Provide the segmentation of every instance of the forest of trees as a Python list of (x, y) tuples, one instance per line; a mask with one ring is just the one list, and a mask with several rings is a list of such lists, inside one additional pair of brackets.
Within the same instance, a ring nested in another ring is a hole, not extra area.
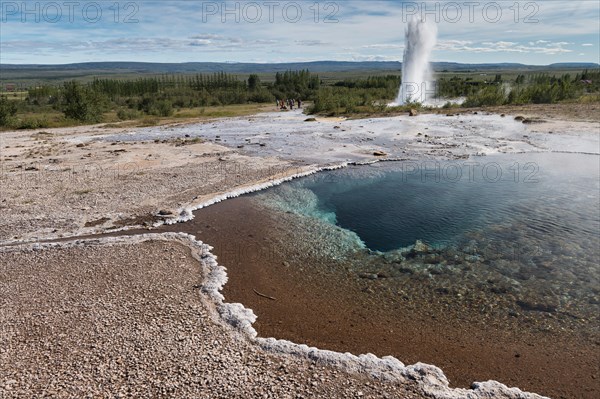
[[(272, 82), (262, 82), (258, 75), (251, 75), (245, 80), (237, 76), (221, 72), (208, 75), (184, 75), (178, 74), (132, 79), (96, 78), (88, 83), (69, 81), (59, 85), (43, 85), (29, 89), (24, 100), (8, 99), (0, 95), (0, 126), (15, 128), (31, 128), (46, 127), (43, 118), (29, 117), (22, 115), (38, 115), (48, 111), (61, 112), (65, 119), (80, 123), (92, 123), (101, 122), (107, 112), (114, 112), (119, 120), (135, 119), (146, 116), (166, 117), (181, 109), (251, 103), (274, 103), (275, 99), (293, 98), (313, 102), (307, 112), (330, 114), (349, 114), (359, 112), (375, 112), (383, 110), (389, 102), (396, 98), (401, 81), (398, 75), (378, 76), (340, 80), (324, 84), (318, 76), (306, 70), (277, 73)], [(591, 93), (597, 96), (600, 91), (600, 71), (594, 70), (571, 75), (553, 76), (546, 74), (519, 75), (506, 80), (499, 74), (488, 80), (476, 80), (472, 77), (441, 77), (437, 79), (436, 88), (437, 96), (441, 98), (465, 97), (464, 107), (492, 106), (508, 104), (549, 103), (574, 100)]]
[(28, 90), (27, 97), (22, 101), (0, 99), (0, 125), (26, 128), (43, 126), (37, 126), (29, 120), (19, 122), (13, 117), (18, 111), (29, 113), (38, 113), (44, 110), (57, 110), (62, 112), (66, 118), (83, 123), (93, 123), (102, 121), (103, 114), (113, 110), (121, 120), (135, 119), (145, 115), (164, 117), (172, 115), (177, 109), (252, 103), (274, 103), (276, 98), (293, 98), (307, 100), (313, 100), (320, 87), (321, 82), (318, 76), (306, 71), (289, 71), (275, 75), (275, 83), (263, 83), (257, 74), (250, 75), (247, 80), (241, 80), (237, 76), (221, 72), (210, 75), (166, 75), (155, 77), (146, 77), (132, 80), (107, 78), (95, 78), (92, 82), (85, 84), (74, 81), (69, 81), (57, 86), (53, 85), (43, 85)]

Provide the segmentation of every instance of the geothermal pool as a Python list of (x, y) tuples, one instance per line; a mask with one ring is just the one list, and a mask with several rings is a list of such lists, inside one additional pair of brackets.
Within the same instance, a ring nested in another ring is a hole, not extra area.
[[(420, 361), (441, 367), (453, 386), (467, 387), (474, 381), (496, 380), (508, 385), (554, 397), (596, 397), (597, 389), (600, 299), (599, 236), (600, 221), (599, 186), (600, 157), (592, 155), (552, 153), (496, 155), (457, 161), (384, 162), (324, 172), (198, 210), (193, 220), (167, 229), (187, 232), (212, 245), (221, 265), (226, 266), (229, 279), (222, 292), (228, 302), (241, 302), (259, 316), (254, 326), (261, 337), (274, 337), (334, 351), (394, 356), (409, 365)], [(277, 299), (272, 300), (256, 295), (256, 291)]]
[[(382, 163), (327, 172), (291, 182), (254, 195), (254, 199), (268, 206), (318, 221), (324, 241), (344, 241), (332, 246), (343, 249), (330, 256), (344, 258), (354, 273), (392, 285), (410, 276), (432, 279), (440, 293), (469, 288), (486, 292), (489, 296), (510, 298), (500, 310), (507, 314), (515, 309), (552, 313), (559, 317), (595, 320), (600, 312), (600, 240), (599, 157), (574, 154), (523, 154), (481, 157), (463, 161), (438, 161)], [(337, 235), (326, 235), (335, 226)]]
[(452, 386), (467, 387), (474, 381), (497, 380), (507, 385), (555, 397), (596, 397), (600, 335), (600, 241), (598, 234), (600, 227), (600, 156), (562, 153), (521, 154), (500, 154), (454, 161), (383, 162), (320, 173), (200, 209), (191, 222), (161, 227), (161, 231), (187, 232), (214, 247), (219, 263), (227, 268), (228, 281), (222, 292), (229, 303), (241, 303), (259, 316), (254, 326), (261, 337), (273, 337), (333, 351), (395, 356), (407, 365), (422, 362), (439, 366), (449, 378)]

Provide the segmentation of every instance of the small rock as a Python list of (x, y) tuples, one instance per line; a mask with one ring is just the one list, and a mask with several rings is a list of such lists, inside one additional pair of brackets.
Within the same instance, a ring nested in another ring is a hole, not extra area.
[(415, 252), (419, 254), (424, 254), (429, 252), (430, 250), (429, 246), (421, 241), (422, 240), (417, 240), (415, 243), (413, 250)]
[(359, 276), (360, 278), (372, 280), (376, 280), (378, 279), (378, 275), (373, 273), (360, 273)]
[(544, 303), (537, 303), (532, 301), (524, 300), (517, 300), (516, 304), (524, 310), (529, 311), (537, 311), (542, 312), (553, 313), (557, 311), (557, 306), (552, 304)]

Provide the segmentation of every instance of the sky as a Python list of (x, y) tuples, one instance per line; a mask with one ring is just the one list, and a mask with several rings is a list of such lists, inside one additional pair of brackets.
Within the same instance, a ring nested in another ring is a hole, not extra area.
[(0, 1), (0, 64), (59, 64), (99, 61), (181, 62), (244, 62), (261, 63), (329, 60), (344, 61), (401, 61), (404, 48), (404, 34), (408, 19), (417, 17), (435, 21), (438, 28), (438, 40), (432, 56), (433, 61), (472, 63), (513, 62), (536, 65), (544, 65), (560, 62), (600, 62), (600, 0), (476, 1), (269, 1), (203, 1), (199, 0), (139, 1), (116, 0), (106, 1), (69, 0), (43, 1)]

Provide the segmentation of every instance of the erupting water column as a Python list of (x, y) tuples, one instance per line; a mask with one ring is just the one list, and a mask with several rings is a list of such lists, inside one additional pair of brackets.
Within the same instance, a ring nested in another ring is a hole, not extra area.
[(432, 75), (429, 63), (430, 56), (433, 49), (436, 44), (437, 34), (437, 27), (434, 23), (414, 18), (409, 21), (405, 36), (405, 46), (402, 70), (402, 81), (399, 94), (396, 103), (402, 105), (409, 102), (416, 102), (425, 103), (427, 98), (434, 89), (432, 79)]

